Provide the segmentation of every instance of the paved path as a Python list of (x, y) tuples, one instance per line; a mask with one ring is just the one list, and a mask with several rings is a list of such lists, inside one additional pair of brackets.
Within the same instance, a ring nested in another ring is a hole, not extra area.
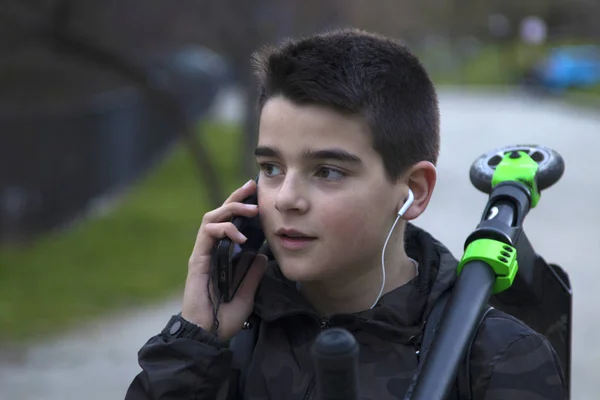
[[(575, 293), (573, 380), (573, 399), (583, 400), (599, 398), (600, 382), (595, 371), (600, 365), (600, 323), (596, 306), (600, 271), (597, 255), (600, 251), (600, 213), (598, 203), (600, 196), (600, 169), (594, 163), (600, 147), (600, 112), (582, 111), (552, 102), (533, 102), (514, 93), (493, 94), (484, 90), (472, 91), (444, 90), (441, 95), (443, 129), (442, 154), (439, 164), (439, 184), (427, 213), (416, 222), (428, 229), (460, 256), (464, 238), (477, 225), (487, 197), (476, 191), (468, 181), (468, 171), (472, 162), (480, 153), (512, 143), (539, 143), (556, 149), (564, 156), (567, 166), (564, 178), (555, 186), (543, 193), (542, 200), (526, 221), (526, 228), (533, 245), (548, 260), (564, 266), (571, 275)], [(128, 383), (138, 371), (136, 352), (149, 337), (160, 330), (171, 314), (178, 311), (179, 301), (175, 300), (142, 310), (126, 311), (112, 318), (67, 334), (55, 341), (39, 345), (20, 353), (0, 355), (0, 400), (100, 400), (123, 399)], [(218, 115), (235, 120), (241, 109), (236, 97), (226, 95), (218, 108)]]

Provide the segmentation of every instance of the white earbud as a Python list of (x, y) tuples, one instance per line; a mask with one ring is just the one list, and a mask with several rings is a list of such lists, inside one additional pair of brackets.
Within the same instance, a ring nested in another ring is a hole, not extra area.
[(409, 189), (408, 192), (408, 197), (407, 199), (401, 208), (398, 213), (398, 214), (401, 218), (412, 204), (414, 200), (414, 195), (411, 189)]
[(383, 247), (381, 258), (382, 270), (382, 282), (381, 286), (380, 291), (375, 301), (370, 308), (373, 309), (381, 297), (383, 293), (384, 288), (386, 279), (385, 260), (385, 251), (389, 240), (393, 232), (398, 221), (405, 213), (409, 209), (412, 204), (414, 200), (414, 196), (413, 191), (409, 189), (408, 195), (407, 199), (401, 208), (398, 212), (397, 216), (389, 232)]

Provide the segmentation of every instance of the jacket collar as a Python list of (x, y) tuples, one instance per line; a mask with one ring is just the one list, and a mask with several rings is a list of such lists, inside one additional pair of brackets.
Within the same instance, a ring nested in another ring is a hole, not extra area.
[[(419, 262), (419, 274), (408, 283), (393, 290), (384, 295), (373, 309), (367, 310), (352, 314), (341, 314), (330, 317), (329, 320), (344, 321), (344, 326), (351, 329), (359, 329), (376, 330), (381, 334), (389, 333), (393, 337), (406, 339), (421, 330), (425, 314), (427, 315), (441, 294), (452, 286), (455, 280), (457, 262), (447, 248), (422, 229), (408, 223), (405, 232), (405, 248), (408, 256)], [(269, 322), (300, 315), (309, 316), (316, 320), (321, 320), (312, 306), (296, 289), (296, 284), (283, 276), (276, 262), (272, 261), (257, 291), (255, 299), (255, 312), (262, 320)]]

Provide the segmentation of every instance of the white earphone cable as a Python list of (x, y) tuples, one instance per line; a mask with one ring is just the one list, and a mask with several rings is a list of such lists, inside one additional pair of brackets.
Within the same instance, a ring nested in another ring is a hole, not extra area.
[(383, 247), (381, 259), (382, 277), (382, 282), (380, 290), (378, 296), (373, 304), (369, 309), (373, 309), (382, 296), (385, 285), (386, 280), (385, 257), (385, 251), (390, 238), (399, 220), (404, 214), (411, 205), (414, 200), (414, 196), (413, 192), (409, 189), (408, 197), (406, 201), (398, 213), (396, 218), (388, 234)]
[(394, 230), (397, 223), (402, 215), (398, 214), (392, 227), (389, 232), (384, 245), (382, 252), (381, 262), (382, 266), (382, 282), (380, 290), (378, 295), (373, 305), (369, 308), (373, 309), (381, 297), (383, 292), (386, 280), (385, 259), (385, 251), (389, 240)]

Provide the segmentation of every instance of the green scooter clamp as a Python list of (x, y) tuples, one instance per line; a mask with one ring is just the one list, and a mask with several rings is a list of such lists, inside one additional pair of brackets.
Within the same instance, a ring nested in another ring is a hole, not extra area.
[[(474, 260), (479, 260), (485, 262), (494, 270), (496, 277), (492, 293), (496, 294), (510, 288), (518, 271), (518, 266), (516, 249), (511, 245), (498, 240), (486, 238), (480, 238), (469, 243), (457, 268), (457, 275), (461, 272), (465, 264)], [(492, 189), (502, 183), (513, 182), (518, 182), (526, 186), (530, 203), (530, 208), (534, 208), (540, 200), (540, 192), (537, 185), (536, 176), (539, 166), (525, 151), (514, 150), (506, 153), (495, 169), (492, 178)]]

